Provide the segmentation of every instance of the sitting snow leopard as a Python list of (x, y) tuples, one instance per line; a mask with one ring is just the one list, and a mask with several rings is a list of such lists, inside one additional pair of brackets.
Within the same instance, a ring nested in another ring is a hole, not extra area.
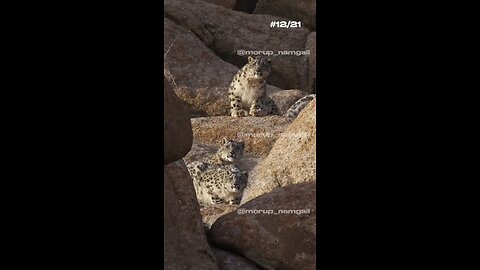
[[(271, 73), (271, 59), (255, 58), (249, 56), (247, 64), (237, 72), (228, 88), (230, 103), (230, 113), (232, 117), (240, 117), (249, 115), (254, 116), (279, 115), (279, 110), (274, 101), (266, 95), (266, 83), (268, 75)], [(296, 118), (301, 110), (316, 96), (313, 94), (300, 99), (291, 106), (283, 116), (289, 118)]]
[(232, 117), (240, 117), (249, 115), (254, 116), (262, 116), (274, 114), (278, 114), (278, 108), (275, 104), (266, 94), (266, 80), (271, 71), (270, 67), (271, 63), (271, 59), (254, 58), (249, 55), (247, 64), (237, 72), (228, 88), (230, 103), (230, 112)]
[(238, 142), (224, 138), (223, 137), (221, 146), (212, 158), (202, 161), (196, 161), (192, 162), (187, 165), (188, 170), (193, 180), (198, 200), (204, 204), (214, 204), (221, 203), (238, 204), (240, 200), (248, 178), (248, 173), (241, 171), (233, 165), (237, 161), (242, 158), (245, 146), (243, 142)]
[(248, 179), (248, 173), (240, 170), (233, 165), (224, 165), (222, 166), (210, 166), (200, 173), (192, 177), (198, 201), (203, 204), (218, 204), (222, 203), (235, 204), (239, 204), (243, 194), (244, 189), (246, 188)]

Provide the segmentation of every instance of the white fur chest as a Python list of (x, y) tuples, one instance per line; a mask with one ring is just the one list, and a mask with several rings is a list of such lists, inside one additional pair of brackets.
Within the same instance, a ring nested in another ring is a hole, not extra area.
[(233, 84), (234, 88), (234, 94), (241, 97), (242, 102), (241, 102), (244, 107), (249, 107), (255, 99), (262, 97), (264, 94), (264, 83), (254, 82), (249, 82), (246, 80), (242, 82), (236, 82)]

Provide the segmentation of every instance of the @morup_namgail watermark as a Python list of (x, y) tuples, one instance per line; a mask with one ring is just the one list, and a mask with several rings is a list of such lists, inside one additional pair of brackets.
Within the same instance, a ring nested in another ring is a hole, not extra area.
[(237, 214), (239, 215), (250, 214), (271, 215), (280, 215), (284, 214), (295, 215), (308, 215), (314, 212), (310, 209), (280, 209), (276, 210), (272, 209), (250, 209), (238, 208), (237, 210)]
[[(237, 134), (237, 138), (270, 138), (275, 136), (279, 136), (279, 134), (277, 134), (269, 132), (258, 132), (254, 133), (242, 132), (238, 132)], [(305, 132), (301, 132), (299, 133), (283, 133), (282, 135), (283, 137), (296, 138), (305, 138), (309, 137), (309, 133)]]

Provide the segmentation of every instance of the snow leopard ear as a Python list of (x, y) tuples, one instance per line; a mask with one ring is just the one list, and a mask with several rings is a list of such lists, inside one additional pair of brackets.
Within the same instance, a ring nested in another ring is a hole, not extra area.
[(250, 63), (254, 61), (255, 60), (252, 56), (248, 56), (248, 62)]
[(226, 144), (230, 141), (225, 137), (223, 138), (222, 139), (222, 144)]

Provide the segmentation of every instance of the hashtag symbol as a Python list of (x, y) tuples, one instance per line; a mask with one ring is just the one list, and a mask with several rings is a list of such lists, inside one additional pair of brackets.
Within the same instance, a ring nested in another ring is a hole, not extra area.
[(273, 21), (272, 21), (270, 25), (270, 27), (275, 27), (275, 23), (277, 22)]

